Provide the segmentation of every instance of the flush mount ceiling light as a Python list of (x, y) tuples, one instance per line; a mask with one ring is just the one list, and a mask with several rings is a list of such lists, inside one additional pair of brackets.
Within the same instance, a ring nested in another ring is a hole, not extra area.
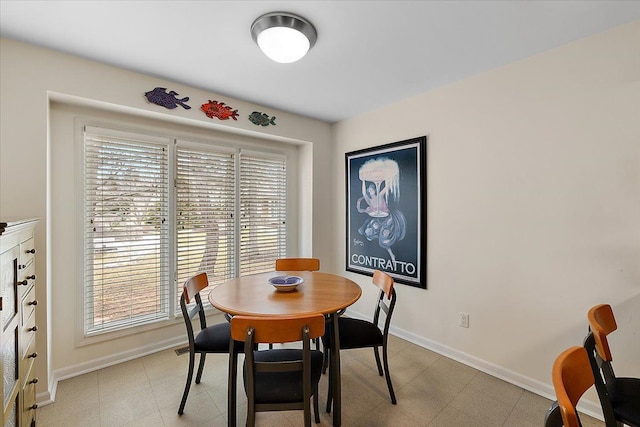
[(292, 63), (302, 58), (315, 44), (317, 37), (317, 32), (311, 23), (302, 17), (290, 13), (282, 12), (275, 12), (262, 15), (254, 21), (251, 27), (252, 38), (266, 55), (275, 62), (284, 63)]

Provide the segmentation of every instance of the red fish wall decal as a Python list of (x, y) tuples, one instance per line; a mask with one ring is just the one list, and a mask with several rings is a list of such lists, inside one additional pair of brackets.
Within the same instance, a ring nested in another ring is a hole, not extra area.
[(237, 109), (234, 110), (223, 102), (219, 102), (214, 100), (209, 100), (209, 103), (202, 104), (201, 109), (206, 115), (207, 117), (212, 118), (216, 117), (220, 120), (227, 120), (230, 118), (237, 121), (238, 113)]

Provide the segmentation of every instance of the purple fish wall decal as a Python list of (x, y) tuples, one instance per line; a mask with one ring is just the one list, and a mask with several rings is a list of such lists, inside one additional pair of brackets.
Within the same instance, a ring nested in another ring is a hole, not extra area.
[(181, 99), (176, 98), (177, 93), (173, 90), (168, 93), (166, 92), (166, 88), (156, 87), (151, 91), (145, 92), (145, 96), (149, 102), (158, 105), (162, 106), (168, 109), (175, 109), (179, 105), (186, 109), (192, 108), (184, 102), (189, 101), (189, 97), (185, 97)]

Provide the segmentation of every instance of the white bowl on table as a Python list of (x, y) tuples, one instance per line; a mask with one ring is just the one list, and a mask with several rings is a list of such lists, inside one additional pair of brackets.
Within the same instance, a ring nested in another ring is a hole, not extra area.
[(298, 276), (281, 275), (273, 277), (268, 280), (271, 285), (278, 291), (283, 292), (289, 292), (295, 290), (297, 286), (304, 282), (304, 279)]

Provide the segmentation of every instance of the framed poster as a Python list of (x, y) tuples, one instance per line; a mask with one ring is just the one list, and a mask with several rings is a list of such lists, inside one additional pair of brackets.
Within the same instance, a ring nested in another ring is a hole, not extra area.
[(346, 270), (371, 276), (374, 270), (381, 270), (391, 275), (396, 282), (426, 289), (426, 136), (346, 153), (346, 223), (347, 234), (346, 257)]

